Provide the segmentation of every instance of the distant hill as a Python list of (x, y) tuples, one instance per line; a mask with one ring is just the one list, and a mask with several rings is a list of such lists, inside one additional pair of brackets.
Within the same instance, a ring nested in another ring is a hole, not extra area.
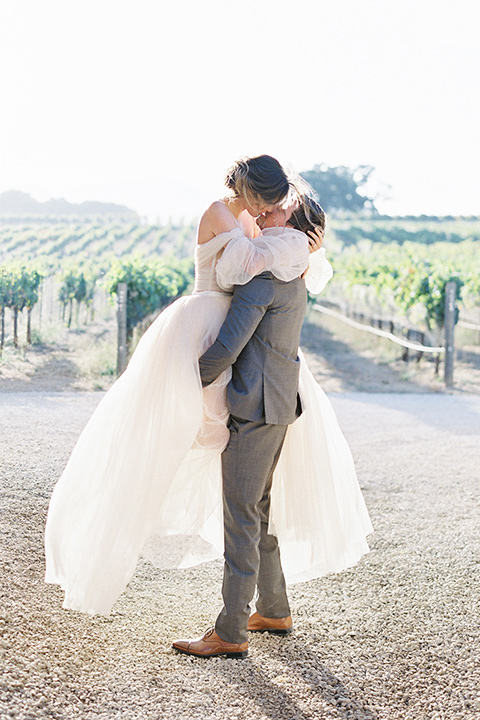
[(58, 199), (52, 199), (42, 202), (35, 200), (30, 194), (19, 191), (12, 190), (0, 194), (0, 216), (7, 216), (11, 218), (20, 217), (39, 217), (61, 217), (70, 216), (82, 218), (91, 218), (101, 216), (105, 216), (111, 219), (138, 221), (140, 216), (128, 207), (111, 203), (106, 203), (94, 201), (86, 201), (78, 204), (69, 202), (62, 198)]

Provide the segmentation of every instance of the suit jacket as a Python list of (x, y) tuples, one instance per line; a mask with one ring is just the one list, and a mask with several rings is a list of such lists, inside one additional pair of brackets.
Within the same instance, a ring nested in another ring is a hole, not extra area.
[(242, 419), (264, 422), (268, 424), (291, 424), (299, 414), (298, 387), (299, 366), (298, 349), (300, 334), (306, 308), (307, 295), (304, 280), (298, 279), (288, 282), (279, 281), (269, 271), (255, 277), (248, 284), (235, 286), (231, 306), (216, 340), (199, 360), (201, 378), (203, 386), (209, 385), (224, 370), (232, 364), (232, 378), (227, 388), (228, 407), (231, 414)]

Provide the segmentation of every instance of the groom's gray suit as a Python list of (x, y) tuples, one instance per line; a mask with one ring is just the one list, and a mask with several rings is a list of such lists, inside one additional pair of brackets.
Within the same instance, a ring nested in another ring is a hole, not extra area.
[(266, 618), (282, 618), (290, 614), (277, 540), (267, 533), (273, 473), (280, 454), (288, 424), (293, 423), (301, 411), (298, 396), (299, 361), (297, 356), (301, 328), (306, 308), (306, 290), (304, 281), (299, 279), (286, 283), (278, 280), (270, 273), (262, 273), (244, 286), (235, 286), (230, 310), (215, 342), (199, 360), (203, 386), (209, 385), (225, 368), (232, 365), (232, 378), (227, 388), (228, 405), (230, 413), (230, 441), (222, 457), (225, 547), (225, 561), (223, 587), (224, 606), (216, 621), (215, 630), (224, 641), (241, 644), (246, 641), (250, 603), (258, 586), (257, 611)]

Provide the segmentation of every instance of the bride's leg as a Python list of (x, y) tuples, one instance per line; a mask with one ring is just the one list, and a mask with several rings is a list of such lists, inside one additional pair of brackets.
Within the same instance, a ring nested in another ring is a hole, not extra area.
[(221, 374), (212, 384), (203, 389), (203, 418), (194, 445), (195, 448), (210, 449), (217, 449), (221, 452), (227, 445), (229, 438), (229, 431), (227, 426), (229, 415), (227, 408), (226, 387), (231, 375), (230, 369)]

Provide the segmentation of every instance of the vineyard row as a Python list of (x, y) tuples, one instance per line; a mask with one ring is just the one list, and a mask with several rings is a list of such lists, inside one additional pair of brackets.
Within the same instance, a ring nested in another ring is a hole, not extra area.
[[(74, 304), (78, 308), (82, 304), (89, 308), (93, 300), (96, 285), (101, 284), (107, 291), (114, 302), (119, 283), (126, 283), (128, 288), (127, 323), (127, 334), (130, 341), (135, 326), (151, 313), (166, 305), (173, 299), (184, 293), (193, 280), (193, 263), (189, 260), (178, 260), (174, 258), (143, 261), (136, 256), (122, 259), (113, 259), (107, 272), (103, 272), (92, 264), (75, 265), (71, 264), (58, 272), (57, 277), (59, 284), (58, 297), (63, 307), (63, 318), (70, 328)], [(22, 311), (27, 310), (27, 343), (31, 342), (31, 312), (38, 300), (42, 281), (46, 276), (35, 263), (13, 263), (0, 265), (0, 350), (4, 348), (5, 336), (5, 309), (11, 309), (13, 317), (13, 344), (18, 347), (18, 316)]]
[[(126, 281), (128, 289), (128, 332), (130, 336), (134, 326), (151, 313), (187, 290), (193, 278), (192, 254), (195, 226), (167, 227), (121, 223), (108, 225), (72, 223), (37, 225), (0, 225), (0, 285), (1, 343), (4, 343), (5, 307), (12, 310), (15, 326), (20, 312), (27, 311), (28, 318), (38, 299), (42, 279), (54, 274), (59, 282), (59, 296), (66, 324), (71, 324), (73, 307), (82, 304), (88, 307), (92, 300), (95, 288), (101, 283), (114, 298), (118, 283)], [(395, 222), (369, 220), (361, 223), (338, 220), (330, 221), (325, 244), (336, 274), (323, 293), (324, 299), (342, 303), (348, 302), (360, 309), (406, 318), (410, 324), (427, 332), (430, 344), (437, 345), (444, 321), (444, 303), (446, 282), (455, 280), (460, 311), (480, 307), (480, 221), (462, 222), (436, 226), (405, 224), (402, 228)], [(19, 342), (14, 326), (14, 342)]]

